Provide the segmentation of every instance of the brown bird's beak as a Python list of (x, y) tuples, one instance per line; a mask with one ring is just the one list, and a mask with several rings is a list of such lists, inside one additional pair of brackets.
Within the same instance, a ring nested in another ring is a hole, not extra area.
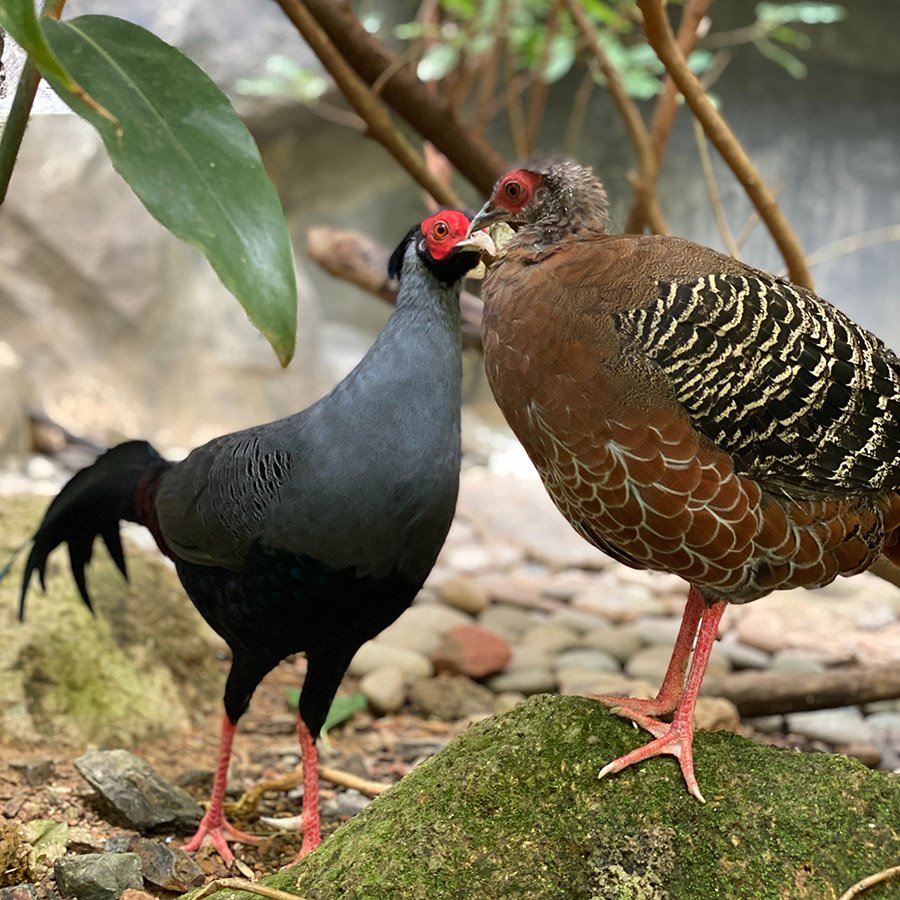
[(473, 250), (479, 253), (489, 261), (495, 257), (497, 252), (495, 244), (491, 237), (487, 232), (480, 230), (473, 233), (470, 228), (466, 238), (456, 244), (456, 250)]
[(508, 214), (506, 210), (493, 207), (489, 200), (481, 209), (472, 220), (467, 232), (467, 237), (471, 235), (477, 230), (505, 219)]

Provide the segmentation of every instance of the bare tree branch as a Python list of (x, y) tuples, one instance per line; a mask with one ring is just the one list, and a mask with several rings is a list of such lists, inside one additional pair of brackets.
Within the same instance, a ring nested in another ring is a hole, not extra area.
[[(503, 158), (472, 128), (457, 118), (448, 102), (432, 93), (415, 75), (409, 64), (398, 64), (398, 56), (364, 28), (348, 5), (330, 0), (303, 0), (303, 4), (328, 36), (349, 65), (370, 86), (387, 71), (392, 69), (392, 74), (382, 81), (380, 95), (383, 101), (449, 158), (456, 169), (482, 193), (487, 194), (506, 167)], [(300, 0), (277, 0), (283, 9), (300, 5)]]
[(278, 0), (281, 7), (332, 76), (342, 93), (366, 123), (369, 136), (381, 143), (402, 167), (440, 204), (455, 207), (462, 207), (462, 202), (453, 190), (434, 175), (427, 167), (422, 157), (394, 124), (389, 114), (368, 87), (351, 67), (325, 32), (318, 24), (301, 0)]
[[(642, 191), (636, 191), (624, 230), (627, 233), (641, 233), (648, 222), (644, 202), (645, 195), (656, 194), (656, 187), (678, 107), (677, 101), (678, 90), (671, 76), (667, 75), (656, 104), (650, 127), (650, 139), (655, 161), (651, 184), (645, 185)], [(683, 9), (676, 42), (686, 59), (697, 44), (700, 26), (712, 0), (687, 0)]]
[(547, 96), (549, 87), (545, 75), (552, 44), (558, 30), (561, 11), (567, 0), (554, 0), (542, 38), (541, 58), (537, 71), (537, 76), (532, 87), (526, 119), (526, 142), (529, 155), (533, 152), (536, 145), (540, 127), (543, 122)]
[(639, 174), (634, 189), (642, 195), (644, 207), (655, 231), (662, 234), (668, 234), (669, 230), (654, 194), (647, 192), (647, 186), (654, 184), (653, 173), (656, 167), (656, 161), (646, 127), (637, 106), (625, 90), (615, 69), (610, 62), (581, 3), (577, 0), (567, 0), (569, 11), (575, 23), (586, 39), (589, 47), (607, 83), (608, 89), (625, 124), (637, 157)]
[(700, 162), (710, 201), (721, 237), (729, 253), (736, 259), (740, 259), (740, 252), (726, 217), (711, 158), (705, 135), (699, 122), (695, 118), (693, 122), (695, 141), (697, 146)]
[(813, 280), (797, 238), (775, 199), (730, 128), (711, 102), (697, 79), (690, 71), (683, 55), (676, 44), (661, 0), (637, 0), (644, 17), (644, 28), (647, 39), (680, 91), (709, 138), (741, 183), (763, 220), (784, 258), (790, 277), (795, 283), (812, 288)]

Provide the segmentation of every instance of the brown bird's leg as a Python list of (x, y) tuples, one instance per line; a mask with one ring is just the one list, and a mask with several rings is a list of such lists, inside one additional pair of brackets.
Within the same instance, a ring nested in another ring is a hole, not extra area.
[(717, 601), (702, 610), (697, 642), (684, 691), (671, 724), (667, 724), (639, 715), (633, 717), (636, 722), (655, 736), (655, 740), (611, 762), (601, 770), (598, 777), (617, 772), (633, 764), (658, 755), (667, 754), (675, 756), (678, 760), (689, 792), (702, 802), (705, 802), (694, 775), (692, 749), (693, 729), (693, 713), (700, 687), (718, 631), (719, 622), (727, 604), (723, 601)]
[(183, 849), (194, 852), (205, 842), (211, 842), (227, 865), (234, 863), (234, 856), (227, 843), (228, 839), (235, 840), (246, 843), (259, 843), (260, 839), (238, 830), (225, 819), (223, 808), (223, 803), (233, 739), (236, 727), (225, 713), (223, 716), (217, 758), (217, 763), (209, 807), (195, 834)]
[(613, 708), (614, 713), (633, 720), (644, 727), (642, 720), (671, 713), (677, 708), (684, 692), (684, 683), (687, 666), (699, 625), (706, 606), (697, 590), (691, 587), (670, 661), (661, 686), (656, 697), (652, 699), (643, 699), (613, 695), (589, 695), (594, 699)]
[(292, 862), (296, 862), (321, 844), (318, 795), (318, 786), (319, 776), (318, 755), (315, 741), (302, 718), (298, 715), (297, 728), (300, 748), (304, 790), (302, 803), (301, 822), (303, 839), (300, 851)]

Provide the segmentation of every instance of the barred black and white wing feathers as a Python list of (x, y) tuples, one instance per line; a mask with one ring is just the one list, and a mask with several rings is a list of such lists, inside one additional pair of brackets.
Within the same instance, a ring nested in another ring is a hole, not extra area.
[(729, 274), (657, 281), (659, 292), (653, 303), (616, 314), (616, 328), (625, 340), (625, 352), (635, 349), (665, 374), (679, 403), (687, 410), (696, 429), (731, 455), (739, 471), (769, 486), (790, 492), (792, 487), (828, 495), (836, 492), (880, 492), (900, 486), (900, 359), (879, 340), (814, 293), (749, 268), (746, 275)]

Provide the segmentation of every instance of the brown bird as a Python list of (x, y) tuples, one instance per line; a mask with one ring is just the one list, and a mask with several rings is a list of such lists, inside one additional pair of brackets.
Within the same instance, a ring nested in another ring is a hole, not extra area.
[[(692, 760), (693, 708), (726, 604), (750, 602), (775, 590), (826, 585), (837, 577), (863, 572), (883, 554), (900, 563), (900, 359), (878, 339), (813, 292), (677, 237), (608, 234), (606, 190), (587, 168), (565, 162), (512, 170), (500, 179), (469, 230), (505, 220), (516, 232), (489, 270), (483, 286), (485, 369), (499, 406), (528, 453), (557, 507), (584, 538), (627, 566), (673, 572), (690, 583), (688, 600), (670, 664), (656, 699), (603, 696), (597, 698), (648, 730), (656, 739), (602, 768), (601, 777), (653, 756), (669, 753), (678, 759), (689, 791), (702, 801)], [(658, 718), (674, 712), (670, 725)]]

